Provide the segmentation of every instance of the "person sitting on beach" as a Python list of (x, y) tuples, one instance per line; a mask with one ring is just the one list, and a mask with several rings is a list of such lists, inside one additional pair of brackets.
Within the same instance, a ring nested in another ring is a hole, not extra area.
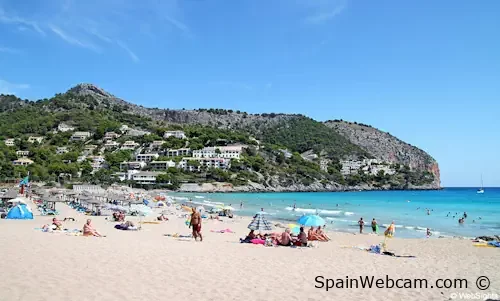
[(314, 227), (311, 227), (308, 231), (308, 237), (307, 237), (309, 241), (311, 241), (318, 240), (318, 238), (315, 229), (314, 231)]
[(87, 219), (87, 220), (83, 227), (83, 235), (86, 236), (91, 236), (102, 237), (102, 235), (94, 229), (92, 225), (91, 224), (91, 219)]
[(168, 217), (167, 217), (162, 213), (157, 219), (160, 221), (167, 221), (169, 220)]
[(125, 220), (125, 214), (122, 212), (121, 211), (118, 215), (118, 221), (120, 222), (124, 222)]
[(252, 240), (256, 238), (257, 238), (257, 236), (254, 232), (254, 230), (250, 230), (249, 234), (243, 239), (240, 239), (240, 242), (243, 243), (251, 243)]
[(279, 242), (280, 245), (285, 246), (291, 246), (292, 244), (292, 238), (290, 234), (290, 229), (286, 229), (285, 232), (282, 233), (281, 238)]
[(52, 225), (56, 227), (55, 228), (54, 230), (62, 230), (62, 226), (63, 226), (61, 222), (61, 220), (60, 222), (57, 218), (53, 218), (52, 221)]
[(300, 227), (300, 231), (297, 238), (299, 243), (300, 243), (300, 246), (305, 247), (307, 246), (308, 242), (308, 238), (306, 233), (305, 232), (303, 227)]
[(318, 238), (319, 241), (329, 241), (330, 239), (326, 234), (321, 228), (320, 226), (319, 226), (316, 231), (315, 233), (317, 238)]

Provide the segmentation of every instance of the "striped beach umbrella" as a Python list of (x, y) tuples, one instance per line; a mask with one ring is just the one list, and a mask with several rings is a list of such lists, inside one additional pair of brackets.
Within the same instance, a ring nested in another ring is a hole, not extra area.
[(264, 231), (268, 231), (272, 230), (272, 226), (271, 223), (269, 223), (263, 214), (257, 214), (253, 219), (251, 223), (248, 225), (248, 229), (253, 230)]

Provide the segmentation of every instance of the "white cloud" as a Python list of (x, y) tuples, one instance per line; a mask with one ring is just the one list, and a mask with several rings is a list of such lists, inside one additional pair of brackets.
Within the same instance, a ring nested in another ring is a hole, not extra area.
[(30, 87), (30, 85), (26, 84), (19, 84), (11, 83), (7, 81), (0, 79), (0, 94), (17, 94), (19, 90), (29, 89)]
[(49, 27), (53, 33), (54, 33), (62, 39), (68, 43), (74, 45), (92, 50), (96, 52), (99, 52), (99, 48), (91, 43), (80, 40), (70, 35), (58, 27), (51, 24), (49, 24)]
[(139, 58), (137, 56), (134, 52), (130, 50), (126, 44), (118, 40), (116, 42), (118, 45), (120, 47), (127, 52), (127, 53), (134, 62), (139, 62)]
[(7, 14), (1, 7), (0, 10), (0, 23), (18, 25), (25, 28), (30, 28), (35, 31), (39, 33), (40, 35), (45, 36), (45, 33), (38, 24), (37, 22), (28, 19), (22, 18), (12, 14)]
[(316, 24), (320, 24), (325, 22), (333, 18), (341, 13), (345, 8), (345, 6), (340, 6), (330, 11), (326, 11), (317, 13), (307, 17), (306, 20), (307, 23)]
[(14, 54), (20, 52), (16, 49), (5, 47), (0, 46), (0, 52)]
[(334, 18), (342, 13), (346, 9), (347, 5), (347, 1), (319, 1), (315, 7), (313, 7), (313, 11), (310, 15), (305, 18), (305, 22), (311, 24), (321, 24), (326, 22)]

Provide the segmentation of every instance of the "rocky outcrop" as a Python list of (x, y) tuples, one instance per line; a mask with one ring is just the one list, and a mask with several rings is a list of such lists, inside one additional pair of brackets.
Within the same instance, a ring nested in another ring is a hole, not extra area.
[(440, 188), (440, 173), (438, 164), (435, 159), (424, 151), (397, 138), (388, 133), (366, 125), (342, 121), (327, 121), (325, 124), (368, 152), (376, 158), (387, 162), (396, 163), (410, 166), (413, 169), (422, 170), (426, 170), (434, 174), (434, 178), (433, 187)]

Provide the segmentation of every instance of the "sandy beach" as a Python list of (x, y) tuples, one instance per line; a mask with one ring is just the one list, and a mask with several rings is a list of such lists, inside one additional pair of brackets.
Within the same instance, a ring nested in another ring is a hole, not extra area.
[[(164, 234), (190, 234), (184, 219), (170, 215), (170, 221), (159, 224), (144, 224), (141, 231), (121, 231), (113, 228), (115, 224), (102, 217), (91, 217), (95, 228), (108, 237), (102, 238), (74, 236), (63, 233), (46, 233), (34, 229), (50, 222), (51, 216), (36, 216), (34, 220), (0, 220), (0, 253), (3, 257), (0, 263), (3, 278), (0, 284), (0, 300), (94, 300), (316, 300), (436, 300), (465, 299), (459, 293), (500, 294), (499, 249), (474, 247), (471, 241), (455, 239), (391, 239), (388, 244), (389, 249), (398, 255), (412, 255), (416, 258), (403, 258), (373, 254), (352, 247), (365, 246), (381, 243), (384, 237), (369, 234), (355, 235), (344, 233), (329, 233), (332, 242), (318, 243), (316, 248), (265, 247), (261, 245), (240, 244), (239, 239), (248, 233), (249, 218), (239, 217), (222, 221), (204, 220), (202, 231), (204, 235), (203, 242), (164, 236)], [(319, 276), (337, 279), (365, 277), (390, 278), (427, 279), (429, 288), (332, 288), (327, 291), (314, 279)], [(65, 204), (58, 204), (59, 218), (74, 217), (77, 221), (63, 223), (66, 229), (81, 229), (87, 216), (76, 212)], [(462, 278), (468, 280), (467, 288), (436, 288), (435, 280)], [(478, 276), (487, 276), (490, 282), (489, 289), (482, 291), (475, 286)], [(220, 233), (210, 232), (228, 228), (236, 233)], [(149, 216), (144, 220), (153, 220), (156, 216)], [(126, 218), (137, 222), (138, 217)], [(35, 214), (37, 210), (31, 205)]]

